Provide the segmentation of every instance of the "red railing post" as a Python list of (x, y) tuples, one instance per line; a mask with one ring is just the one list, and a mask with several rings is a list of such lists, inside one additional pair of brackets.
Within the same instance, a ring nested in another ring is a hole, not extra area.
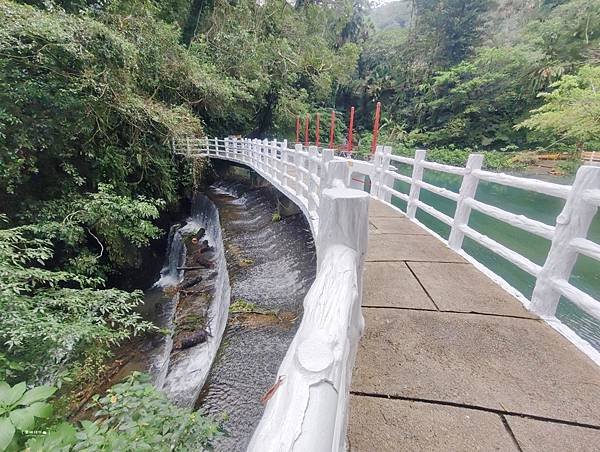
[(309, 115), (307, 112), (305, 120), (305, 141), (304, 145), (307, 146), (308, 146), (309, 142)]
[(353, 128), (354, 122), (354, 116), (355, 108), (351, 106), (350, 117), (350, 121), (348, 135), (347, 152), (351, 153), (352, 151)]
[(376, 107), (374, 123), (373, 128), (373, 134), (371, 146), (371, 153), (375, 153), (377, 144), (379, 129), (380, 118), (381, 102), (377, 102)]
[(315, 142), (317, 147), (319, 147), (320, 143), (320, 115), (317, 111), (316, 116), (316, 123), (315, 128), (316, 126), (315, 138)]
[(298, 114), (296, 117), (296, 144), (299, 144), (300, 142), (300, 118)]
[(330, 129), (329, 142), (329, 148), (332, 149), (334, 148), (334, 144), (335, 116), (335, 110), (332, 110), (331, 115)]

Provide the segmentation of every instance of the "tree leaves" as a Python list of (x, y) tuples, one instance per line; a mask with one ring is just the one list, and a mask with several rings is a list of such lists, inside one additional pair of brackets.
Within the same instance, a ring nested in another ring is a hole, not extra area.
[(12, 440), (16, 430), (11, 421), (6, 417), (0, 419), (0, 451), (4, 451), (8, 447)]
[[(49, 386), (37, 386), (25, 392), (23, 396), (19, 399), (19, 405), (30, 405), (35, 402), (44, 401), (50, 397), (56, 392), (57, 388)], [(44, 417), (43, 415), (39, 417)]]

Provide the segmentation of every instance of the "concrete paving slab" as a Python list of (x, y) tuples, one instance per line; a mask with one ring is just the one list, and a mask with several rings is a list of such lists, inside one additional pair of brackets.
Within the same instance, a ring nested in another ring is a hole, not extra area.
[(405, 260), (418, 261), (443, 262), (467, 262), (463, 258), (450, 249), (438, 240), (428, 235), (375, 234), (371, 233), (369, 239), (367, 261), (401, 261)]
[(553, 452), (562, 452), (566, 451), (575, 452), (590, 452), (600, 450), (600, 430), (575, 426), (560, 424), (513, 416), (506, 416), (506, 419), (518, 442), (523, 452), (532, 452), (536, 451)]
[(384, 217), (379, 217), (371, 218), (370, 222), (375, 228), (374, 232), (377, 233), (385, 233), (383, 234), (391, 233), (413, 235), (426, 235), (430, 236), (430, 234), (422, 228), (407, 218), (398, 215), (396, 218)]
[(360, 343), (352, 383), (353, 391), (458, 403), (595, 425), (600, 425), (600, 368), (573, 345), (541, 321), (493, 316), (422, 311), (363, 308), (367, 328)]
[(456, 451), (475, 450), (488, 451), (492, 450), (507, 451), (516, 451), (517, 447), (504, 426), (499, 415), (461, 408), (406, 401), (357, 396), (351, 396), (348, 438), (349, 450), (353, 452), (416, 451)]
[(365, 266), (365, 272), (363, 282), (363, 306), (392, 307), (427, 309), (437, 309), (413, 275), (405, 263), (401, 262), (367, 262)]
[(369, 218), (384, 217), (402, 217), (402, 214), (385, 204), (380, 201), (375, 200), (371, 198), (369, 206)]
[(440, 310), (497, 314), (536, 318), (536, 316), (525, 309), (522, 303), (509, 294), (473, 266), (469, 265), (450, 263), (430, 263), (412, 262), (408, 264)]

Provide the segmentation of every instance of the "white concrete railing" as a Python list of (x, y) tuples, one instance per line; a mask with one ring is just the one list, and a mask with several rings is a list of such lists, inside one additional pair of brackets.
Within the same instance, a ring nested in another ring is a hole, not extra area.
[(363, 268), (368, 238), (368, 214), (369, 196), (366, 192), (347, 188), (348, 166), (345, 161), (334, 161), (333, 151), (319, 151), (313, 146), (306, 152), (298, 146), (293, 150), (288, 149), (286, 143), (252, 140), (187, 140), (173, 143), (177, 152), (190, 156), (203, 156), (247, 164), (298, 205), (308, 220), (316, 241), (317, 257), (317, 276), (304, 301), (304, 313), (298, 330), (278, 371), (276, 382), (262, 418), (254, 433), (248, 451), (301, 451), (328, 452), (345, 450), (348, 399), (351, 376), (358, 343), (364, 324), (361, 309)]
[[(391, 203), (393, 197), (407, 202), (406, 215), (471, 262), (509, 292), (521, 300), (526, 307), (540, 316), (600, 365), (600, 353), (555, 317), (559, 300), (562, 295), (596, 319), (600, 319), (600, 302), (568, 282), (579, 253), (600, 262), (600, 245), (587, 239), (588, 230), (600, 204), (600, 166), (584, 166), (579, 169), (574, 184), (569, 186), (482, 170), (483, 155), (471, 154), (465, 168), (425, 161), (426, 151), (418, 150), (413, 158), (392, 155), (390, 147), (378, 147), (371, 163), (334, 157), (332, 151), (309, 147), (307, 152), (300, 144), (289, 150), (286, 142), (251, 140), (184, 139), (174, 143), (175, 150), (183, 154), (212, 156), (248, 164), (268, 179), (301, 207), (309, 219), (316, 237), (319, 220), (317, 209), (321, 200), (323, 168), (329, 161), (345, 162), (349, 170), (345, 175), (347, 187), (363, 189), (364, 176), (369, 176), (371, 182), (370, 195), (401, 211)], [(480, 180), (543, 194), (567, 200), (562, 212), (557, 218), (555, 225), (549, 225), (476, 200), (477, 187)], [(551, 241), (551, 247), (543, 267), (523, 256), (468, 226), (472, 210)], [(532, 300), (528, 299), (504, 280), (463, 251), (462, 244), (465, 236), (510, 262), (536, 279)], [(424, 182), (422, 177), (425, 170), (453, 174), (463, 178), (459, 193)], [(421, 190), (426, 190), (456, 202), (454, 218), (442, 213), (419, 199)], [(417, 221), (416, 215), (418, 208), (450, 227), (451, 231), (447, 241)], [(407, 176), (397, 173), (396, 164), (412, 165), (412, 176)], [(402, 193), (394, 188), (396, 179), (410, 185), (410, 194)]]

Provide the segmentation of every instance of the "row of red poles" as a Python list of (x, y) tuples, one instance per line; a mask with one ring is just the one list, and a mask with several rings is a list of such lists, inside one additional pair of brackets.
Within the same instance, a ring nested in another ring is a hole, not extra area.
[[(374, 153), (377, 145), (380, 120), (381, 103), (377, 102), (373, 127), (373, 136), (371, 146), (371, 153)], [(346, 147), (346, 152), (352, 152), (352, 146), (354, 127), (354, 121), (355, 107), (351, 107), (350, 114), (350, 119), (348, 131), (348, 137)], [(329, 146), (330, 149), (334, 149), (335, 127), (336, 114), (332, 109), (330, 121)], [(305, 119), (304, 126), (304, 145), (309, 146), (309, 130), (310, 116), (307, 112)], [(315, 135), (315, 143), (317, 147), (320, 146), (320, 114), (316, 112)], [(300, 116), (296, 116), (296, 143), (300, 143), (300, 130), (301, 126), (300, 121)]]

